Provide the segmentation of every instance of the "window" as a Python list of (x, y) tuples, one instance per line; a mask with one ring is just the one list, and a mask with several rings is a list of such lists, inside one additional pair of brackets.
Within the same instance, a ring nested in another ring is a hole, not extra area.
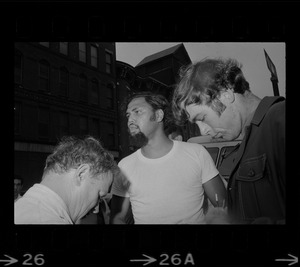
[(112, 52), (106, 51), (106, 72), (110, 74), (112, 73)]
[(91, 66), (92, 66), (97, 68), (98, 66), (98, 48), (96, 46), (92, 45), (91, 46)]
[(15, 57), (14, 74), (14, 79), (15, 83), (17, 83), (21, 84), (22, 82), (22, 76), (23, 62), (23, 58), (22, 54), (19, 51), (15, 50)]
[(79, 61), (86, 63), (86, 43), (84, 42), (79, 42)]
[(69, 79), (69, 74), (67, 69), (65, 68), (61, 68), (59, 74), (59, 91), (60, 95), (67, 97), (68, 95)]
[(80, 100), (86, 102), (88, 101), (88, 92), (87, 77), (86, 79), (85, 75), (81, 75), (80, 78)]
[(49, 48), (49, 42), (39, 42), (39, 44), (48, 48)]
[(68, 55), (68, 42), (60, 42), (59, 45), (59, 49), (60, 53), (65, 54), (63, 55)]
[(114, 88), (113, 84), (108, 84), (106, 88), (106, 108), (111, 109), (115, 108), (114, 107)]
[(40, 107), (38, 111), (38, 136), (41, 137), (45, 138), (49, 137), (49, 123), (50, 119), (49, 118), (49, 109)]
[(88, 133), (88, 120), (86, 116), (80, 116), (79, 125), (80, 135), (87, 135)]
[(92, 82), (91, 98), (91, 103), (95, 105), (99, 105), (99, 84), (97, 80), (95, 79), (93, 79)]
[(115, 139), (114, 128), (115, 130), (114, 123), (112, 122), (101, 122), (101, 139), (106, 148), (112, 149), (115, 148)]
[(20, 130), (21, 116), (21, 104), (17, 102), (16, 102), (14, 106), (14, 133), (16, 134), (20, 134)]
[(69, 135), (69, 117), (67, 112), (60, 112), (59, 123), (59, 137), (66, 136), (64, 135)]
[(101, 96), (100, 100), (101, 104), (101, 108), (108, 109), (114, 109), (114, 103), (115, 99), (114, 97), (115, 93), (114, 92), (115, 88), (113, 83), (109, 82), (103, 89), (105, 90), (101, 90)]
[(49, 63), (45, 61), (41, 61), (39, 65), (39, 89), (45, 91), (50, 91), (49, 84), (49, 78), (50, 68)]

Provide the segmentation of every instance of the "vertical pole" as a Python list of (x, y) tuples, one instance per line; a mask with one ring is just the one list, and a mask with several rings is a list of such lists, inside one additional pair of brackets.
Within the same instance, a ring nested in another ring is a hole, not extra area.
[(279, 96), (278, 81), (279, 80), (275, 77), (273, 75), (270, 79), (272, 83), (273, 86), (273, 90), (274, 96)]

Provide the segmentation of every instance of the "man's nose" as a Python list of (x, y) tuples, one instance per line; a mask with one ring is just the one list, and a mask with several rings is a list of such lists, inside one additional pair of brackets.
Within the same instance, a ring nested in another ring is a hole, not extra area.
[(128, 118), (128, 125), (130, 125), (130, 124), (135, 122), (135, 119), (133, 115), (129, 115)]

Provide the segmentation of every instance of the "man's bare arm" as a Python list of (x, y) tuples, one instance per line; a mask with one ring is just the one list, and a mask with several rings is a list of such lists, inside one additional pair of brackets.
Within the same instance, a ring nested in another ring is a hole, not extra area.
[(224, 207), (224, 209), (227, 205), (226, 189), (222, 180), (220, 176), (219, 175), (215, 176), (215, 177), (203, 184), (204, 189), (207, 196), (214, 207)]

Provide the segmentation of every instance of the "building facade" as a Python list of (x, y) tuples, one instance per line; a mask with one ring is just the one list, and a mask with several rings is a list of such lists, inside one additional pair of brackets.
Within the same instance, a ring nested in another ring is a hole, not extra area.
[(23, 190), (25, 191), (36, 182), (40, 182), (46, 158), (61, 137), (65, 135), (91, 135), (100, 139), (106, 149), (110, 150), (116, 159), (119, 159), (118, 114), (116, 84), (116, 56), (115, 43), (83, 42), (15, 42), (14, 87), (14, 173), (22, 176), (24, 180)]

